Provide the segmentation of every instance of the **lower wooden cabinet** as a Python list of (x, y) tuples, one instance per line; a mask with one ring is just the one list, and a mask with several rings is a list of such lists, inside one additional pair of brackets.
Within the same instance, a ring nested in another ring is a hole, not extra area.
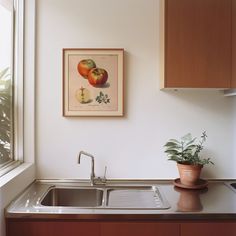
[(146, 222), (99, 222), (82, 222), (70, 221), (66, 222), (60, 221), (7, 221), (7, 236), (180, 236), (179, 231), (179, 223), (168, 223)]
[(129, 221), (99, 221), (93, 220), (95, 221), (57, 220), (33, 220), (23, 219), (19, 220), (15, 219), (7, 219), (6, 223), (7, 227), (7, 236), (236, 236), (236, 221), (190, 221), (186, 222), (180, 221)]
[(179, 224), (177, 223), (165, 223), (145, 222), (109, 222), (105, 223), (101, 223), (101, 236), (180, 236), (180, 231)]
[(221, 222), (217, 223), (211, 223), (205, 222), (207, 223), (185, 223), (181, 224), (181, 236), (236, 236), (236, 223), (225, 223)]
[(8, 221), (7, 224), (7, 236), (100, 236), (100, 224), (95, 222), (87, 222), (65, 221), (67, 222), (59, 221), (29, 221), (25, 220), (27, 221)]

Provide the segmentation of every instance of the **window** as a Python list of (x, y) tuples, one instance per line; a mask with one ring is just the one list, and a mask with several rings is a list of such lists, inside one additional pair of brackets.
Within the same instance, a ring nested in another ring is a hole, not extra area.
[(0, 31), (0, 102), (0, 176), (1, 176), (19, 164), (22, 159), (23, 153), (22, 149), (23, 145), (23, 134), (22, 130), (23, 126), (23, 111), (22, 107), (23, 103), (23, 61), (23, 0), (0, 0), (0, 20), (1, 24)]

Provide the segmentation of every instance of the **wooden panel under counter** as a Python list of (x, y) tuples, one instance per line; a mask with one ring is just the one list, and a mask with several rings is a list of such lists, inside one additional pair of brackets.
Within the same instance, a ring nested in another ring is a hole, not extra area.
[(101, 235), (104, 236), (180, 236), (180, 225), (177, 223), (169, 223), (167, 222), (163, 223), (156, 221), (158, 222), (130, 222), (126, 221), (128, 222), (105, 222), (101, 224)]
[(181, 236), (211, 236), (209, 235), (216, 236), (235, 236), (236, 234), (236, 223), (234, 222), (201, 222), (199, 223), (182, 223), (181, 226)]

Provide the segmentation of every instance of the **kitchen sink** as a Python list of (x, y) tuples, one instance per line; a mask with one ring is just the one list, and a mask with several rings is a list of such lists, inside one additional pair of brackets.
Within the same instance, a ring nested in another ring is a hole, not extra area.
[(60, 188), (54, 187), (49, 190), (44, 197), (41, 202), (41, 205), (46, 206), (52, 206), (71, 207), (97, 207), (102, 205), (103, 195), (103, 191), (102, 189), (94, 188)]
[(91, 208), (114, 209), (167, 209), (170, 207), (168, 203), (160, 192), (157, 186), (109, 186), (97, 187), (93, 186), (87, 187), (75, 187), (51, 186), (41, 199), (40, 204), (41, 207), (47, 206), (48, 207), (68, 207)]
[(106, 206), (109, 208), (113, 208), (138, 209), (165, 209), (169, 208), (169, 205), (161, 195), (157, 187), (155, 186), (141, 186), (139, 187), (125, 187), (111, 188), (107, 190), (107, 197)]

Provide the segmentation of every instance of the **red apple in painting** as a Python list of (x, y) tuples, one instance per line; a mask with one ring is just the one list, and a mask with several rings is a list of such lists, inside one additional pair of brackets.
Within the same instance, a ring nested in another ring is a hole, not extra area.
[(82, 60), (79, 62), (77, 67), (79, 74), (83, 76), (83, 77), (87, 77), (90, 70), (94, 68), (96, 68), (96, 66), (95, 62), (91, 59), (86, 59)]
[(91, 70), (90, 70), (88, 74), (88, 80), (90, 84), (94, 86), (101, 85), (105, 84), (108, 78), (108, 74), (106, 70), (101, 68), (95, 68)]

